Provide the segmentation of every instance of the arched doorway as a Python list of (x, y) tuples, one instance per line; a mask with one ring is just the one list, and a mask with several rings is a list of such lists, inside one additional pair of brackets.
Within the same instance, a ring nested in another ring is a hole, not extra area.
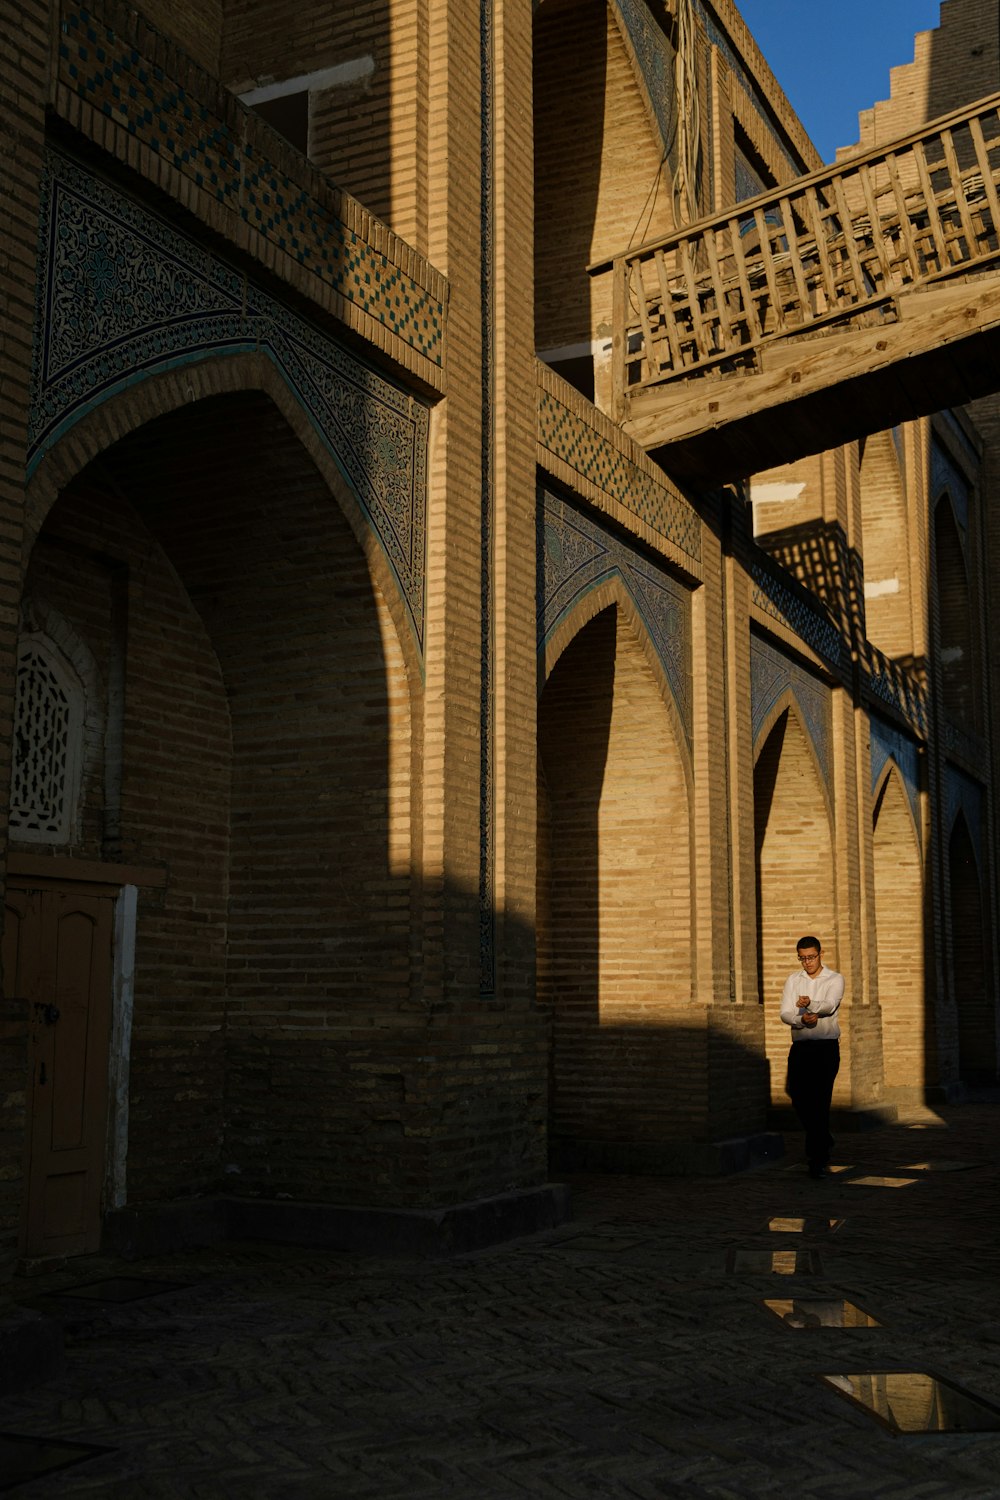
[(371, 1071), (371, 1036), (407, 1003), (410, 976), (409, 827), (410, 690), (407, 666), (387, 605), (344, 511), (350, 500), (317, 466), (276, 405), (258, 390), (204, 399), (151, 420), (108, 448), (66, 486), (44, 522), (28, 570), (25, 594), (68, 623), (96, 661), (110, 731), (88, 760), (78, 818), (61, 852), (77, 860), (138, 860), (165, 871), (165, 889), (139, 901), (128, 1120), (128, 1197), (130, 1204), (236, 1185), (244, 1193), (340, 1201), (400, 1201), (403, 1088), (399, 1070)]
[(639, 640), (619, 608), (609, 607), (582, 628), (559, 657), (544, 688), (539, 711), (539, 882), (538, 987), (540, 1001), (551, 1007), (553, 1024), (551, 1134), (557, 1162), (584, 1162), (593, 1143), (651, 1142), (695, 1133), (698, 1058), (686, 1057), (685, 1017), (692, 988), (691, 855), (688, 788), (682, 756), (664, 699)]

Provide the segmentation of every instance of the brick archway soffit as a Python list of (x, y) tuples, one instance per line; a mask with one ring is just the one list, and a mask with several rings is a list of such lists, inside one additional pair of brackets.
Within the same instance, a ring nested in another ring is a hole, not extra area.
[(27, 469), (29, 479), (49, 451), (77, 422), (115, 395), (159, 373), (222, 355), (261, 353), (275, 366), (350, 490), (386, 558), (422, 655), (425, 600), (426, 485), (429, 414), (427, 407), (164, 219), (63, 153), (49, 149), (42, 185), (40, 250)]
[(800, 667), (754, 634), (751, 638), (751, 703), (752, 733), (755, 760), (772, 726), (786, 707), (792, 707), (811, 744), (822, 784), (832, 807), (832, 759), (830, 690)]
[(898, 773), (909, 803), (915, 829), (920, 827), (919, 801), (920, 783), (918, 745), (898, 730), (873, 716), (870, 720), (871, 785), (873, 807), (877, 799), (882, 785), (894, 768)]
[(692, 734), (691, 643), (690, 594), (662, 569), (559, 497), (543, 489), (539, 503), (537, 640), (541, 657), (558, 628), (578, 610), (582, 601), (602, 584), (616, 585), (651, 643), (668, 686), (689, 748)]

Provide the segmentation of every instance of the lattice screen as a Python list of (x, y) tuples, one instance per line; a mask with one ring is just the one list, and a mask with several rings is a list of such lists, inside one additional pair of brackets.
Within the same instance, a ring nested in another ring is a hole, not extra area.
[(19, 652), (14, 727), (10, 828), (14, 840), (65, 844), (71, 839), (78, 795), (84, 703), (82, 689), (52, 651), (37, 638), (22, 642)]

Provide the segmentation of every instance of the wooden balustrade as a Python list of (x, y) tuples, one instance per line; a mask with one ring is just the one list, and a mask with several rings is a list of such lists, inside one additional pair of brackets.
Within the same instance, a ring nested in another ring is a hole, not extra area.
[(733, 375), (757, 369), (758, 351), (769, 342), (836, 328), (871, 328), (897, 320), (899, 295), (1000, 265), (1000, 97), (999, 93), (945, 117), (881, 149), (863, 152), (734, 206), (727, 213), (703, 220), (590, 269), (595, 272), (613, 268), (613, 396), (615, 417), (627, 420), (631, 401), (671, 381), (702, 374)]

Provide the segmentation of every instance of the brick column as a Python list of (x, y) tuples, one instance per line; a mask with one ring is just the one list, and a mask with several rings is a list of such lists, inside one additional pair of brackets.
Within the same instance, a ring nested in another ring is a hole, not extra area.
[[(38, 0), (18, 4), (0, 0), (0, 33), (7, 39), (0, 55), (0, 204), (4, 205), (0, 241), (0, 505), (0, 782), (3, 810), (0, 814), (0, 857), (5, 857), (7, 838), (7, 791), (10, 779), (10, 751), (21, 562), (24, 471), (33, 324), (38, 225), (38, 194), (44, 142), (44, 107), (49, 85), (50, 7)], [(26, 1075), (24, 1040), (15, 1014), (3, 1015), (3, 1076), (0, 1088), (0, 1283), (7, 1279), (16, 1251), (19, 1228)]]

